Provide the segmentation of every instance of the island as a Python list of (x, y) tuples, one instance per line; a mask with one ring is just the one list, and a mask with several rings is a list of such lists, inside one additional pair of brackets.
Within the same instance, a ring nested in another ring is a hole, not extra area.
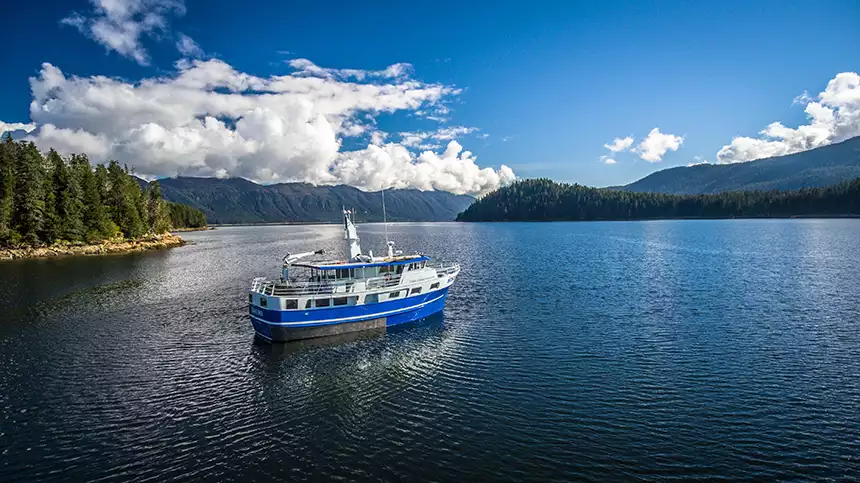
[(8, 134), (0, 145), (0, 260), (62, 255), (120, 253), (180, 246), (186, 242), (170, 230), (198, 229), (206, 226), (205, 215), (195, 208), (163, 200), (158, 182), (149, 183), (144, 190), (129, 169), (115, 161), (93, 166), (85, 154), (74, 154), (64, 157), (52, 149), (45, 155), (31, 142), (15, 141)]
[(661, 193), (635, 192), (616, 189), (588, 187), (576, 184), (559, 183), (544, 178), (521, 180), (485, 195), (457, 216), (457, 221), (473, 222), (490, 221), (564, 221), (746, 218), (825, 217), (860, 216), (860, 178), (824, 187), (785, 191), (732, 191), (715, 194), (697, 195), (673, 195)]

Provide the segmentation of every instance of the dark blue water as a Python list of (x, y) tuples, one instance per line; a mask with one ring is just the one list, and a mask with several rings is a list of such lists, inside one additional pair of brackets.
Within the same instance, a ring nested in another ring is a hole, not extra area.
[[(464, 268), (450, 294), (443, 320), (351, 337), (272, 346), (256, 343), (246, 314), (247, 286), (254, 275), (276, 276), (284, 253), (323, 247), (335, 251), (344, 244), (339, 226), (246, 227), (187, 234), (197, 244), (159, 253), (1, 263), (0, 268), (0, 480), (322, 480), (523, 480), (860, 479), (860, 220), (738, 220), (535, 224), (392, 224), (391, 237), (401, 246), (460, 261)], [(381, 224), (359, 226), (365, 247), (383, 248)]]

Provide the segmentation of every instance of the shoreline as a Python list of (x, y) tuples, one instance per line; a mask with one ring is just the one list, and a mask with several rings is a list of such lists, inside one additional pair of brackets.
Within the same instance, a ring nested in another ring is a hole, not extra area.
[(131, 253), (183, 246), (188, 243), (177, 235), (170, 233), (160, 235), (148, 235), (136, 240), (109, 240), (95, 244), (57, 244), (45, 247), (9, 248), (0, 248), (0, 261), (43, 258), (48, 258), (62, 256), (70, 256), (116, 254)]
[(719, 220), (779, 220), (802, 219), (860, 219), (860, 214), (841, 214), (837, 215), (799, 215), (777, 216), (746, 216), (724, 217), (658, 217), (640, 218), (570, 219), (549, 219), (541, 220), (537, 219), (525, 220), (455, 220), (456, 223), (538, 223), (581, 222), (585, 223), (594, 222), (626, 222), (649, 221), (697, 221), (702, 220), (706, 221)]
[(207, 225), (202, 227), (194, 228), (178, 228), (169, 230), (169, 233), (173, 234), (178, 233), (188, 232), (203, 231), (215, 230), (215, 227)]

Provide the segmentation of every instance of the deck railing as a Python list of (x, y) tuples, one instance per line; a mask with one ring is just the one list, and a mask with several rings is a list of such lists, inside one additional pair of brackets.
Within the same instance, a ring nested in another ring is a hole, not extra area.
[[(251, 291), (257, 293), (270, 296), (293, 296), (327, 294), (354, 293), (357, 282), (365, 281), (365, 290), (370, 290), (393, 287), (400, 285), (402, 274), (389, 274), (365, 279), (349, 279), (314, 281), (291, 280), (287, 282), (268, 280), (264, 277), (255, 278), (252, 283)], [(427, 265), (427, 267), (436, 269), (437, 277), (441, 277), (456, 273), (459, 269), (459, 264), (441, 262)]]

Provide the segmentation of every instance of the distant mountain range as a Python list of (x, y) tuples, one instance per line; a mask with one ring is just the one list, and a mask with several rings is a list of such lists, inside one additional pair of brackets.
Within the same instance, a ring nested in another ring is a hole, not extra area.
[[(380, 192), (366, 192), (346, 185), (328, 186), (317, 186), (305, 183), (284, 183), (269, 185), (262, 185), (240, 178), (219, 179), (213, 178), (179, 177), (159, 180), (164, 199), (194, 207), (202, 211), (210, 224), (270, 223), (275, 222), (340, 222), (342, 207), (355, 208), (359, 221), (382, 221), (382, 200)], [(397, 189), (385, 191), (386, 211), (389, 221), (452, 221), (475, 200), (471, 197), (442, 191), (422, 191), (414, 189)]]
[(720, 165), (708, 164), (666, 169), (651, 174), (629, 185), (613, 188), (627, 191), (678, 194), (705, 194), (732, 191), (773, 190), (793, 190), (810, 187), (821, 187), (860, 177), (860, 136), (846, 141), (794, 154), (741, 163)]

